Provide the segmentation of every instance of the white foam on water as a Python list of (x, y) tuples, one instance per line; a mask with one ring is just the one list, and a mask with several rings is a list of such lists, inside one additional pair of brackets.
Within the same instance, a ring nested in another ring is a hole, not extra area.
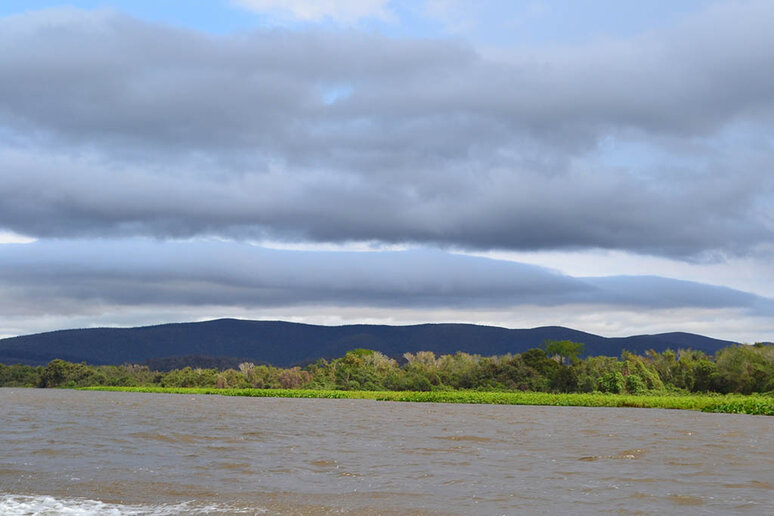
[(244, 514), (259, 514), (266, 513), (266, 509), (256, 508), (243, 508), (226, 505), (209, 505), (186, 502), (175, 504), (165, 504), (155, 505), (149, 504), (131, 505), (106, 503), (96, 500), (74, 498), (70, 499), (57, 498), (50, 496), (11, 495), (0, 495), (0, 514), (11, 516), (46, 516), (50, 515), (105, 516), (115, 515), (120, 516), (126, 515), (135, 516), (169, 516), (183, 514), (210, 514), (215, 513)]

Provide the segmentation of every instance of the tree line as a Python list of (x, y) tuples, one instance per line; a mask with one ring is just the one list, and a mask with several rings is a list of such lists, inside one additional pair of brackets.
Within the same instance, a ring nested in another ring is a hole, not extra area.
[(469, 389), (490, 391), (599, 392), (639, 394), (654, 392), (774, 393), (774, 344), (739, 345), (723, 348), (713, 355), (693, 350), (666, 351), (658, 353), (652, 350), (640, 356), (624, 351), (620, 357), (596, 356), (579, 359), (584, 345), (568, 341), (547, 341), (543, 346), (522, 353), (488, 357), (461, 352), (438, 356), (428, 351), (406, 353), (397, 360), (376, 351), (365, 349), (351, 350), (342, 357), (330, 360), (321, 359), (304, 367), (279, 368), (268, 365), (243, 362), (236, 368), (185, 368), (162, 372), (137, 364), (95, 366), (56, 359), (44, 366), (0, 365), (0, 386), (49, 387), (134, 386), (240, 388), (257, 388), (424, 391)]

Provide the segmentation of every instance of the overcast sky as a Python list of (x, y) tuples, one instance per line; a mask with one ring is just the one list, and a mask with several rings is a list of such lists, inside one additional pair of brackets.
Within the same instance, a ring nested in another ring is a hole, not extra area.
[(72, 1), (66, 6), (36, 0), (0, 3), (0, 337), (71, 327), (148, 324), (225, 317), (292, 320), (317, 323), (458, 321), (518, 327), (560, 324), (607, 336), (686, 330), (743, 342), (774, 340), (774, 67), (772, 63), (774, 3), (767, 1), (552, 1), (380, 0)]

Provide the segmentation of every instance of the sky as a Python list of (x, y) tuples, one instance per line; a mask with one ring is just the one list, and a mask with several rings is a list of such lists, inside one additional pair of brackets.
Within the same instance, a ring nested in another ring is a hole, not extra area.
[(774, 4), (767, 0), (689, 1), (301, 0), (13, 1), (0, 2), (0, 337), (79, 327), (143, 325), (228, 317), (287, 320), (317, 324), (463, 322), (521, 328), (558, 324), (610, 337), (683, 330), (741, 342), (774, 341), (774, 68), (772, 63)]

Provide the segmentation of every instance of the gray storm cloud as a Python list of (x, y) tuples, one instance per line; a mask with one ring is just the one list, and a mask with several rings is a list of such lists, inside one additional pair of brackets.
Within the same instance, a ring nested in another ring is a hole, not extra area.
[(157, 238), (207, 236), (348, 242), (361, 240), (517, 250), (605, 248), (689, 258), (715, 253), (745, 254), (774, 241), (774, 133), (774, 69), (771, 65), (773, 3), (745, 2), (716, 6), (676, 27), (622, 41), (601, 42), (577, 49), (517, 50), (508, 62), (492, 60), (457, 41), (400, 40), (354, 32), (268, 31), (219, 36), (147, 23), (111, 11), (47, 10), (0, 19), (0, 209), (0, 227), (33, 236), (67, 238), (146, 236)]
[(540, 266), (431, 251), (349, 252), (292, 251), (268, 249), (245, 244), (217, 242), (158, 242), (143, 240), (115, 241), (51, 241), (20, 245), (6, 244), (0, 257), (0, 306), (5, 314), (53, 313), (103, 305), (150, 306), (187, 306), (212, 305), (246, 308), (308, 305), (418, 308), (497, 309), (527, 305), (548, 306), (575, 305), (628, 307), (635, 309), (692, 308), (737, 308), (757, 316), (774, 317), (774, 300), (732, 289), (660, 277), (640, 276), (619, 276), (599, 278), (572, 277)]

